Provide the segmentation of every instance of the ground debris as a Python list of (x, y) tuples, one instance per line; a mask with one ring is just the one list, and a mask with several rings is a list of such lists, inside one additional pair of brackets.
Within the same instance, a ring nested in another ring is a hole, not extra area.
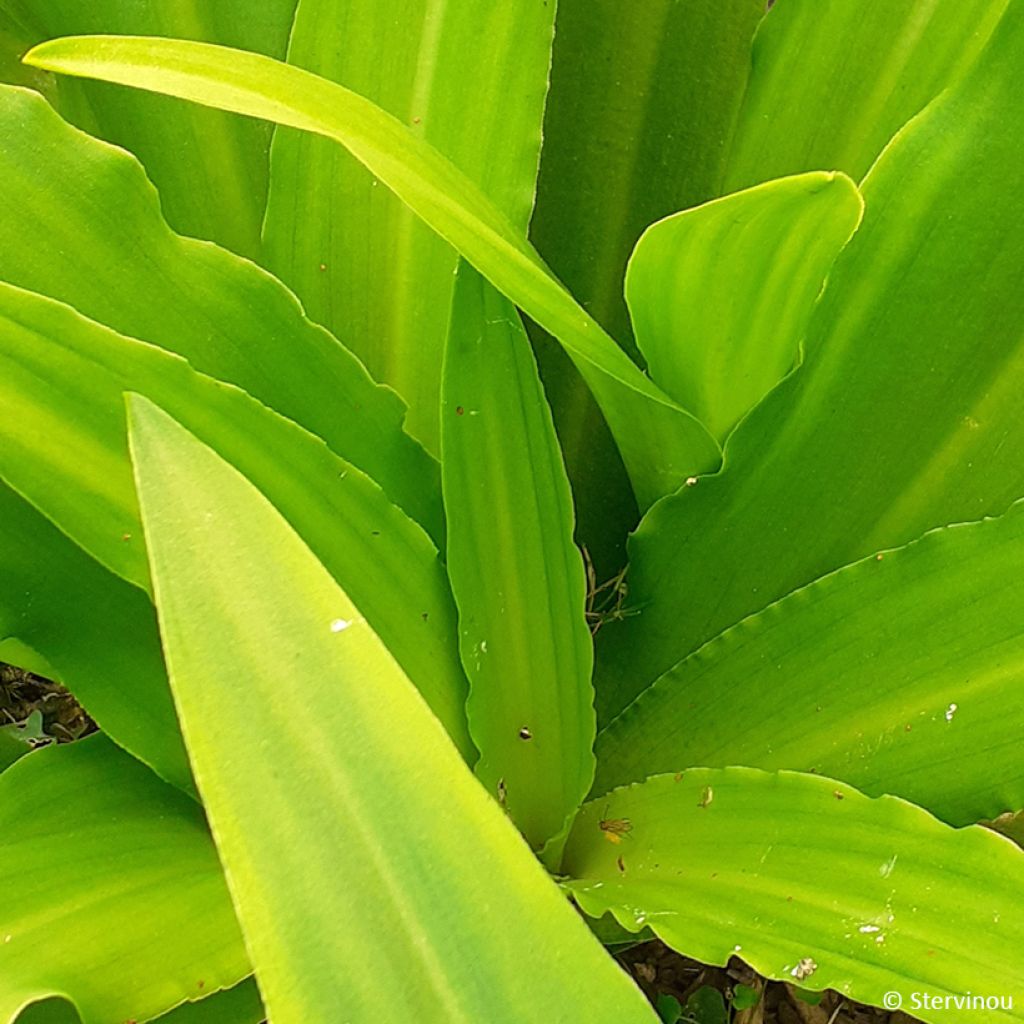
[(24, 722), (37, 710), (42, 716), (44, 733), (58, 742), (70, 742), (96, 731), (98, 727), (64, 686), (0, 661), (0, 725), (9, 725)]

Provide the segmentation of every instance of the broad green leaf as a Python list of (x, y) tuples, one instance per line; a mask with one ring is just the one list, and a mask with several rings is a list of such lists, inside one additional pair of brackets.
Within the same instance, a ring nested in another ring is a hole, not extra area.
[[(754, 26), (764, 11), (763, 0), (648, 0), (630, 6), (627, 18), (619, 0), (559, 0), (537, 199), (531, 234), (540, 252), (592, 316), (632, 351), (622, 284), (627, 259), (642, 231), (655, 220), (718, 196), (722, 160), (747, 77)], [(624, 564), (624, 536), (636, 525), (637, 511), (611, 436), (592, 395), (559, 346), (546, 337), (537, 344), (539, 362), (577, 504), (578, 533), (602, 576), (610, 576)]]
[[(218, 112), (185, 107), (168, 100), (98, 83), (51, 80), (43, 86), (59, 112), (87, 131), (129, 149), (141, 159), (160, 193), (164, 212), (172, 225), (185, 234), (213, 240), (247, 256), (257, 257), (267, 188), (270, 127)], [(240, 18), (235, 0), (89, 0), (0, 0), (0, 17), (14, 20), (20, 53), (48, 37), (97, 32), (183, 37), (217, 42), (284, 58), (295, 0), (257, 0)]]
[[(277, 1024), (340, 1020), (356, 1024), (406, 1019), (503, 1024), (583, 1020), (621, 1024), (654, 1020), (644, 1000), (566, 904), (494, 800), (486, 795), (428, 709), (354, 605), (270, 504), (249, 482), (150, 403), (131, 399), (131, 436), (165, 650), (186, 740), (270, 1018)], [(239, 699), (245, 700), (245, 727), (238, 728)], [(229, 685), (209, 686), (211, 674)]]
[(1024, 719), (1016, 697), (1024, 664), (1024, 600), (1019, 581), (1024, 575), (1024, 503), (1000, 519), (939, 530), (904, 548), (874, 556), (817, 581), (726, 631), (658, 680), (600, 734), (596, 793), (652, 774), (693, 765), (724, 766), (740, 763), (766, 769), (789, 768), (840, 778), (871, 795), (893, 793), (921, 805), (951, 824), (967, 824), (1024, 806), (1024, 772), (1018, 755)]
[[(555, 4), (524, 0), (462, 0), (457, 4), (409, 0), (398, 7), (375, 0), (300, 0), (289, 44), (288, 62), (342, 84), (374, 101), (451, 159), (525, 235), (533, 203)], [(359, 355), (375, 378), (393, 386), (410, 405), (408, 428), (435, 453), (438, 449), (441, 370), (457, 253), (335, 143), (284, 127), (277, 132), (272, 148), (271, 185), (264, 231), (264, 264), (295, 289), (310, 316), (336, 333)]]
[(668, 217), (646, 230), (630, 259), (625, 286), (636, 339), (652, 378), (664, 391), (697, 416), (721, 444), (735, 425), (797, 362), (810, 314), (834, 260), (858, 226), (864, 208), (855, 185), (843, 174), (815, 172), (772, 182)]
[(7, 412), (0, 422), (0, 475), (105, 566), (139, 587), (148, 587), (147, 566), (127, 448), (122, 393), (135, 390), (161, 402), (263, 486), (325, 564), (345, 586), (469, 758), (474, 755), (465, 724), (466, 681), (458, 661), (455, 608), (438, 552), (424, 532), (389, 501), (376, 484), (352, 465), (335, 456), (323, 442), (231, 386), (196, 373), (181, 357), (116, 333), (53, 301), (0, 283), (0, 401)]
[(611, 426), (642, 507), (678, 486), (688, 475), (717, 466), (721, 451), (699, 422), (664, 396), (558, 282), (514, 225), (449, 161), (400, 122), (357, 94), (302, 70), (254, 54), (186, 41), (98, 36), (55, 40), (35, 48), (24, 60), (32, 65), (75, 75), (115, 81), (270, 120), (331, 138), (344, 146), (498, 288), (564, 345), (594, 394)]
[(336, 453), (358, 466), (379, 483), (390, 497), (437, 538), (441, 537), (439, 475), (436, 463), (400, 429), (405, 407), (390, 390), (375, 385), (359, 362), (332, 337), (306, 320), (294, 296), (253, 265), (212, 246), (174, 235), (162, 220), (157, 197), (135, 159), (66, 125), (32, 92), (0, 86), (0, 274), (0, 279), (70, 304), (92, 319), (186, 357), (197, 370), (241, 387), (261, 401), (321, 436)]
[[(1020, 895), (1024, 885), (1024, 853), (1003, 837), (977, 825), (957, 831), (897, 797), (870, 799), (852, 788), (821, 776), (732, 768), (696, 769), (620, 789), (585, 806), (570, 835), (562, 868), (572, 877), (566, 885), (586, 913), (597, 916), (610, 911), (628, 928), (649, 927), (671, 947), (706, 963), (723, 965), (737, 955), (765, 976), (815, 990), (830, 988), (861, 1001), (881, 1005), (887, 992), (898, 992), (915, 1017), (938, 1024), (1024, 1021), (1024, 922)], [(1002, 997), (1006, 1010), (911, 1009), (912, 993), (963, 998), (969, 994)], [(626, 820), (631, 827), (619, 844), (607, 843), (601, 821)]]
[(596, 730), (591, 682), (593, 647), (585, 615), (586, 580), (579, 550), (574, 546), (572, 498), (553, 425), (528, 340), (513, 306), (464, 263), (459, 272), (444, 363), (441, 418), (442, 474), (448, 535), (448, 571), (459, 612), (460, 651), (470, 686), (467, 708), (470, 732), (481, 755), (475, 771), (488, 790), (496, 795), (536, 849), (560, 832), (591, 786), (594, 768), (592, 747)]
[(116, 742), (155, 770), (162, 778), (189, 792), (194, 789), (167, 682), (153, 608), (142, 592), (101, 567), (25, 501), (0, 482), (0, 580), (0, 638), (15, 637), (43, 656), (99, 725)]
[(728, 162), (725, 187), (731, 192), (774, 178), (820, 168), (842, 170), (859, 181), (894, 134), (938, 94), (962, 77), (988, 40), (1011, 0), (965, 0), (961, 2), (894, 3), (889, 0), (821, 3), (817, 0), (779, 0), (761, 23), (754, 42), (753, 65)]
[(971, 74), (902, 131), (875, 165), (862, 187), (866, 210), (861, 227), (837, 260), (808, 327), (805, 363), (748, 416), (730, 438), (724, 471), (662, 501), (648, 515), (631, 542), (630, 596), (642, 613), (602, 631), (599, 645), (601, 714), (618, 711), (647, 684), (722, 630), (804, 584), (868, 554), (908, 542), (933, 527), (999, 514), (1024, 493), (1024, 425), (1020, 397), (1024, 381), (1024, 287), (1024, 107), (1017, 100), (1024, 92), (1024, 5), (1013, 4)]
[(199, 808), (191, 799), (157, 779), (150, 771), (99, 735), (67, 745), (48, 748), (20, 761), (0, 776), (0, 833), (4, 838), (0, 883), (4, 896), (0, 916), (0, 1022), (10, 1024), (29, 1003), (60, 995), (75, 1004), (84, 1024), (147, 1020), (181, 1003), (237, 984), (250, 970), (217, 856)]

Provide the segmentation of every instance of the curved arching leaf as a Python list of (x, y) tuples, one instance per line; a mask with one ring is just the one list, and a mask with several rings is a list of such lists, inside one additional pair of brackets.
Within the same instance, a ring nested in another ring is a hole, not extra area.
[(31, 65), (80, 76), (115, 81), (274, 121), (334, 139), (353, 154), (513, 302), (562, 343), (591, 388), (613, 432), (642, 508), (674, 489), (688, 476), (717, 466), (721, 450), (696, 419), (673, 403), (650, 381), (551, 274), (525, 238), (464, 174), (404, 125), (362, 97), (310, 73), (255, 54), (187, 41), (98, 36), (54, 40), (33, 49), (24, 59)]
[(149, 1019), (179, 1004), (234, 986), (251, 972), (217, 855), (198, 806), (98, 734), (71, 744), (48, 748), (21, 760), (0, 776), (0, 833), (3, 837), (0, 878), (4, 895), (0, 916), (0, 1022), (11, 1024), (28, 1004), (59, 995), (73, 1002), (85, 1024)]
[(1019, 581), (1024, 575), (1024, 504), (1018, 503), (1001, 519), (937, 530), (906, 547), (868, 558), (811, 584), (726, 631), (663, 676), (602, 731), (598, 741), (596, 793), (656, 773), (694, 765), (721, 767), (739, 763), (766, 769), (797, 769), (839, 778), (872, 795), (892, 793), (913, 801), (952, 824), (967, 824), (1024, 807), (1024, 771), (1019, 752), (1024, 716), (1018, 697), (1024, 666), (1024, 600)]
[[(887, 993), (897, 992), (913, 1016), (935, 1024), (965, 1024), (976, 1019), (1007, 1024), (1024, 1020), (1024, 918), (1020, 895), (1024, 887), (1024, 852), (1004, 837), (978, 826), (956, 830), (894, 796), (870, 799), (849, 786), (815, 775), (732, 768), (694, 769), (616, 790), (584, 807), (570, 835), (562, 868), (571, 876), (566, 886), (586, 913), (597, 917), (609, 911), (633, 932), (646, 926), (672, 947), (705, 963), (724, 965), (736, 955), (765, 976), (816, 991), (830, 988), (860, 1001), (889, 1006)], [(996, 997), (995, 1005), (961, 1008), (954, 1002), (975, 995)], [(914, 993), (952, 1002), (938, 1008), (913, 1006)]]
[[(562, 898), (495, 801), (484, 792), (436, 720), (351, 601), (272, 506), (247, 480), (152, 404), (136, 396), (130, 400), (131, 439), (165, 652), (189, 750), (270, 1019), (279, 1024), (337, 1020), (360, 1024), (415, 1017), (461, 1024), (548, 1024), (553, 1020), (653, 1024), (655, 1014)], [(237, 719), (240, 696), (246, 705), (244, 726)], [(227, 685), (209, 686), (210, 672)]]

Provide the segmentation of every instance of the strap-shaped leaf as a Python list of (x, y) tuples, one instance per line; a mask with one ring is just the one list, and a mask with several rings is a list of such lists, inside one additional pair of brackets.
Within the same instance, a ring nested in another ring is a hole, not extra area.
[(724, 766), (734, 764), (812, 771), (842, 779), (873, 795), (889, 792), (910, 799), (953, 824), (970, 823), (1024, 807), (1024, 771), (1019, 752), (1024, 713), (1017, 695), (1024, 666), (1024, 593), (1024, 504), (1018, 503), (1001, 519), (938, 530), (903, 548), (874, 556), (815, 582), (726, 631), (658, 680), (604, 730), (599, 738), (597, 792), (653, 774), (693, 765)]
[(44, 658), (109, 736), (175, 786), (191, 791), (194, 787), (166, 679), (153, 607), (142, 592), (100, 566), (23, 499), (0, 482), (0, 614), (0, 638), (16, 637)]
[[(1004, 837), (977, 825), (957, 831), (897, 797), (870, 799), (850, 787), (820, 776), (733, 769), (695, 769), (620, 789), (585, 806), (570, 834), (563, 867), (573, 879), (566, 885), (586, 912), (595, 917), (610, 911), (632, 931), (647, 926), (672, 947), (703, 962), (722, 965), (737, 955), (765, 976), (814, 990), (832, 988), (857, 1000), (882, 1005), (888, 992), (899, 993), (906, 1010), (923, 1020), (940, 1024), (1024, 1021), (1024, 969), (1019, 952), (1024, 946), (1024, 852)], [(937, 999), (996, 998), (996, 1004), (923, 1008), (912, 1001), (915, 994)]]
[[(53, 80), (51, 76), (39, 76), (49, 80), (40, 83), (61, 114), (89, 132), (135, 152), (160, 191), (164, 212), (176, 229), (191, 236), (211, 239), (251, 258), (259, 254), (260, 228), (267, 191), (269, 127), (219, 112), (184, 107), (160, 97), (144, 95), (98, 83)], [(239, 17), (236, 0), (160, 0), (154, 3), (128, 0), (4, 0), (0, 16), (13, 20), (19, 55), (42, 40), (59, 36), (96, 32), (184, 37), (236, 46), (284, 58), (295, 0), (262, 0), (244, 17)]]
[[(485, 794), (437, 722), (354, 605), (267, 500), (249, 482), (151, 404), (135, 396), (130, 402), (132, 443), (164, 645), (186, 740), (270, 1018), (278, 1024), (339, 1020), (360, 1024), (415, 1017), (454, 1023), (545, 1024), (555, 1018), (624, 1024), (655, 1020), (649, 1007), (560, 896), (493, 799)], [(239, 700), (245, 700), (244, 724), (238, 718)]]
[(528, 340), (513, 306), (464, 263), (459, 273), (444, 364), (442, 418), (442, 473), (448, 533), (448, 571), (458, 609), (461, 657), (471, 687), (467, 707), (470, 731), (481, 754), (476, 770), (486, 787), (506, 805), (513, 819), (536, 848), (558, 833), (591, 787), (595, 725), (591, 680), (593, 649), (585, 614), (586, 581), (580, 553), (574, 544), (572, 499), (554, 428)]
[(855, 185), (843, 174), (814, 172), (776, 181), (673, 215), (651, 226), (642, 236), (628, 264), (626, 291), (636, 339), (653, 379), (673, 398), (696, 415), (721, 444), (741, 418), (795, 366), (811, 312), (835, 258), (858, 226), (864, 208)]
[(895, 138), (861, 187), (866, 207), (862, 225), (837, 260), (811, 321), (804, 364), (749, 415), (730, 438), (725, 471), (662, 501), (645, 519), (631, 542), (630, 596), (643, 613), (608, 629), (598, 695), (602, 712), (618, 711), (647, 684), (725, 628), (801, 586), (860, 557), (908, 542), (934, 527), (1000, 514), (1024, 493), (1024, 423), (1020, 398), (1024, 382), (1024, 287), (1024, 107), (1017, 101), (1024, 92), (1024, 5), (1014, 3), (969, 76), (938, 99)]
[(911, 118), (962, 75), (982, 49), (1011, 0), (967, 0), (957, 3), (895, 3), (885, 0), (822, 3), (817, 0), (778, 0), (763, 20), (755, 37), (752, 69), (728, 163), (725, 186), (730, 192), (778, 177), (821, 168), (841, 170), (860, 181), (891, 137)]
[(454, 603), (438, 553), (425, 533), (399, 510), (367, 476), (332, 453), (322, 441), (259, 404), (242, 391), (193, 371), (183, 359), (153, 346), (121, 336), (51, 300), (0, 283), (0, 396), (7, 414), (0, 420), (0, 475), (103, 564), (138, 586), (148, 586), (148, 572), (126, 442), (122, 392), (133, 389), (159, 400), (263, 485), (358, 604), (468, 756), (474, 756), (465, 723), (465, 679), (458, 660)]
[(600, 328), (553, 276), (520, 233), (462, 172), (405, 126), (362, 97), (310, 73), (255, 54), (187, 41), (96, 36), (51, 41), (33, 49), (24, 59), (32, 65), (69, 74), (115, 81), (266, 119), (333, 138), (352, 153), (510, 299), (563, 344), (594, 393), (612, 429), (641, 505), (645, 507), (690, 475), (716, 466), (721, 452), (699, 422), (668, 399)]
[(401, 430), (405, 406), (389, 389), (375, 385), (357, 359), (328, 334), (305, 319), (294, 296), (257, 267), (216, 247), (172, 234), (161, 217), (159, 201), (137, 161), (124, 152), (97, 141), (68, 126), (33, 92), (0, 86), (0, 279), (70, 304), (93, 320), (186, 357), (197, 370), (242, 387), (256, 398), (321, 436), (333, 450), (375, 479), (393, 499), (437, 539), (441, 537), (439, 471), (433, 460)]
[(0, 775), (0, 885), (4, 894), (0, 917), (0, 1022), (10, 1024), (28, 1003), (61, 995), (75, 1004), (85, 1024), (149, 1019), (179, 1004), (236, 985), (250, 970), (217, 855), (198, 806), (100, 735), (68, 745), (48, 748), (23, 759)]
[[(394, 6), (375, 0), (300, 0), (289, 44), (288, 62), (342, 84), (379, 104), (450, 159), (525, 233), (532, 206), (548, 73), (555, 4), (518, 0), (497, 4), (490, 0), (461, 0), (456, 4), (406, 0), (397, 15)], [(410, 406), (408, 429), (433, 452), (438, 452), (440, 378), (457, 254), (335, 143), (308, 133), (280, 128), (273, 143), (270, 193), (264, 230), (264, 264), (295, 289), (310, 316), (342, 337), (377, 379), (394, 386)]]

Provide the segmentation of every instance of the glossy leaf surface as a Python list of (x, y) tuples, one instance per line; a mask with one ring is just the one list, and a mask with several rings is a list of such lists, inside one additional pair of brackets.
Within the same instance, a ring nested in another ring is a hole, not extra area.
[[(165, 99), (99, 83), (52, 80), (40, 83), (61, 114), (91, 133), (135, 152), (159, 190), (164, 211), (177, 230), (192, 236), (213, 240), (249, 257), (257, 256), (267, 188), (270, 127), (220, 112), (185, 107)], [(12, 19), (21, 53), (42, 40), (58, 36), (95, 32), (182, 37), (237, 46), (283, 59), (296, 0), (258, 0), (248, 5), (242, 18), (234, 0), (90, 0), (2, 0), (0, 16)]]
[[(391, 503), (371, 479), (332, 453), (322, 441), (264, 407), (239, 390), (194, 372), (181, 357), (117, 334), (46, 298), (0, 284), (0, 395), (9, 414), (0, 421), (0, 475), (103, 564), (139, 587), (148, 586), (148, 573), (126, 443), (122, 393), (134, 390), (158, 399), (263, 485), (337, 578), (344, 579), (354, 599), (419, 686), (468, 757), (473, 757), (465, 724), (465, 679), (458, 661), (454, 603), (436, 550), (424, 532)], [(58, 412), (69, 403), (74, 417)]]
[(161, 217), (159, 201), (137, 161), (121, 151), (90, 138), (66, 125), (33, 92), (0, 86), (0, 279), (65, 302), (92, 319), (186, 357), (197, 370), (236, 385), (323, 438), (334, 451), (366, 472), (437, 539), (441, 536), (438, 466), (401, 429), (405, 406), (390, 390), (375, 385), (362, 365), (331, 336), (305, 319), (295, 297), (257, 267), (222, 250), (171, 233)]
[(85, 1024), (148, 1019), (180, 1003), (237, 984), (250, 970), (216, 853), (198, 806), (99, 735), (66, 746), (52, 747), (27, 757), (0, 775), (0, 832), (5, 840), (0, 872), (5, 897), (0, 915), (0, 1020), (7, 1024), (30, 1002), (61, 994), (75, 1004)]
[(586, 585), (580, 551), (574, 546), (572, 498), (552, 422), (529, 343), (514, 307), (469, 267), (461, 265), (444, 365), (442, 417), (442, 469), (448, 533), (448, 571), (459, 612), (460, 649), (470, 688), (467, 710), (471, 734), (482, 755), (475, 771), (491, 794), (499, 794), (514, 821), (536, 848), (558, 833), (585, 796), (592, 782), (595, 723), (591, 682), (593, 648), (585, 614)]
[(859, 223), (863, 207), (855, 185), (845, 176), (819, 172), (782, 179), (678, 213), (651, 226), (642, 236), (630, 260), (625, 287), (637, 342), (653, 380), (680, 404), (694, 413), (721, 444), (738, 421), (796, 365), (810, 314), (834, 260)]
[[(445, 155), (480, 188), (524, 235), (532, 207), (555, 4), (518, 0), (497, 4), (489, 0), (462, 0), (457, 5), (429, 0), (407, 0), (398, 7), (372, 0), (300, 0), (290, 40), (288, 61), (369, 97)], [(349, 155), (327, 139), (289, 129), (279, 129), (273, 143), (271, 185), (264, 235), (264, 263), (297, 291), (309, 315), (347, 341), (377, 379), (392, 384), (410, 405), (409, 429), (436, 454), (441, 369), (457, 254)]]
[[(816, 991), (829, 988), (858, 1000), (881, 1005), (888, 992), (900, 992), (909, 1011), (912, 993), (964, 998), (967, 993), (1002, 996), (1011, 1008), (983, 1009), (987, 1022), (1024, 1021), (1024, 972), (1018, 952), (1024, 943), (1020, 894), (1024, 881), (1024, 853), (1007, 839), (979, 826), (954, 830), (916, 807), (894, 797), (868, 798), (852, 788), (821, 776), (734, 769), (695, 769), (617, 790), (585, 806), (570, 835), (563, 867), (573, 879), (566, 885), (586, 912), (596, 917), (609, 911), (634, 931), (646, 926), (674, 948), (705, 963), (724, 965), (736, 955), (763, 975)], [(964, 1024), (980, 1015), (978, 1009), (913, 1009), (914, 1016), (936, 1024)], [(618, 844), (609, 844), (601, 821), (628, 821), (630, 829)]]
[(184, 41), (114, 37), (82, 37), (52, 41), (33, 49), (26, 62), (70, 74), (116, 81), (267, 119), (327, 136), (342, 144), (498, 288), (564, 345), (595, 395), (611, 427), (642, 507), (676, 487), (690, 474), (717, 466), (720, 450), (698, 421), (664, 396), (555, 279), (520, 233), (463, 173), (394, 118), (360, 96), (316, 76), (257, 55)]
[[(349, 599), (265, 498), (244, 478), (143, 398), (131, 399), (132, 443), (165, 650), (187, 744), (270, 1017), (277, 1024), (337, 1019), (369, 1024), (408, 1015), (454, 1022), (652, 1021), (654, 1014), (558, 893), (495, 802), (479, 787), (441, 727)], [(247, 712), (241, 728), (237, 719), (238, 700), (245, 698)], [(209, 686), (211, 672), (227, 685)]]
[(599, 687), (605, 712), (618, 711), (649, 682), (728, 626), (819, 576), (869, 554), (910, 541), (932, 527), (1001, 513), (1024, 492), (1024, 419), (1020, 397), (1024, 379), (1021, 323), (1024, 317), (1024, 109), (1016, 100), (1024, 91), (1024, 6), (1014, 4), (969, 77), (940, 98), (896, 138), (861, 186), (867, 210), (860, 228), (836, 262), (808, 329), (805, 361), (799, 371), (776, 388), (730, 438), (723, 472), (658, 503), (631, 542), (630, 597), (642, 613), (603, 632), (608, 684)]
[(954, 824), (967, 824), (1024, 806), (1024, 776), (1019, 757), (1021, 717), (1014, 695), (1024, 672), (1023, 601), (1019, 581), (1024, 575), (1024, 506), (1018, 504), (1002, 519), (938, 530), (904, 548), (874, 556), (809, 585), (725, 632), (658, 680), (600, 734), (597, 792), (653, 774), (696, 765), (721, 767), (739, 763), (767, 769), (800, 769), (842, 779), (873, 795), (894, 792)]
[(894, 3), (884, 0), (821, 3), (816, 0), (779, 0), (762, 21), (754, 42), (753, 65), (728, 162), (725, 185), (730, 192), (778, 177), (819, 169), (842, 170), (859, 182), (893, 135), (936, 96), (960, 78), (981, 51), (1011, 0), (969, 0), (959, 3)]

